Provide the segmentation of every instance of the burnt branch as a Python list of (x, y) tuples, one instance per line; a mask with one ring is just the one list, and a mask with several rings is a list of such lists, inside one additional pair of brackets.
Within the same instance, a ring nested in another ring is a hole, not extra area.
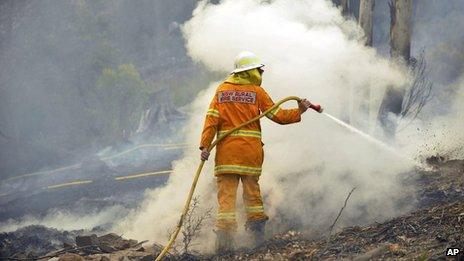
[(337, 216), (332, 224), (329, 228), (329, 232), (328, 237), (329, 239), (332, 233), (333, 229), (335, 226), (342, 213), (346, 206), (348, 201), (351, 196), (351, 195), (356, 188), (357, 187), (353, 187), (349, 193), (346, 198), (343, 206), (340, 210)]
[(408, 118), (409, 122), (405, 124), (401, 130), (410, 124), (417, 116), (421, 111), (428, 101), (430, 101), (432, 96), (433, 83), (429, 80), (428, 75), (427, 65), (426, 61), (424, 57), (424, 51), (420, 53), (418, 61), (414, 58), (411, 59), (410, 64), (411, 71), (414, 79), (409, 90), (405, 93), (403, 101), (401, 115), (401, 119)]
[(191, 206), (186, 216), (185, 223), (184, 221), (182, 232), (183, 238), (182, 243), (183, 241), (183, 252), (188, 253), (190, 247), (194, 245), (193, 242), (199, 235), (200, 232), (206, 221), (211, 218), (212, 207), (208, 209), (203, 212), (198, 213), (199, 207), (199, 198), (195, 197)]

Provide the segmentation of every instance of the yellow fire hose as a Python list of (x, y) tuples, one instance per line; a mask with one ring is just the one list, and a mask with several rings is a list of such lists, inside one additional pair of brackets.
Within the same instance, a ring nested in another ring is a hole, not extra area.
[[(176, 239), (182, 227), (184, 219), (189, 209), (190, 203), (194, 192), (205, 161), (201, 159), (201, 162), (198, 167), (191, 186), (187, 199), (185, 203), (184, 208), (177, 226), (168, 243), (154, 261), (158, 261), (162, 259), (167, 253)], [(217, 138), (208, 148), (209, 153), (217, 144), (219, 142), (233, 132), (249, 124), (258, 120), (282, 104), (290, 100), (301, 101), (300, 97), (293, 96), (289, 96), (279, 101), (273, 106), (261, 114), (250, 120), (226, 132), (222, 135)]]

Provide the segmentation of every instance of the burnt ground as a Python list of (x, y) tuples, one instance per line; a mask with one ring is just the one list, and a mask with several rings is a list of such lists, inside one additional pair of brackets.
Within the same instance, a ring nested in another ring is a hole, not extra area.
[[(216, 260), (273, 260), (344, 259), (365, 260), (374, 259), (437, 260), (444, 260), (447, 248), (459, 248), (463, 253), (464, 249), (464, 160), (443, 161), (439, 159), (430, 161), (435, 171), (427, 172), (412, 173), (405, 177), (405, 182), (413, 182), (418, 184), (418, 203), (419, 209), (409, 214), (392, 219), (382, 223), (376, 223), (366, 226), (347, 227), (330, 237), (324, 236), (305, 236), (301, 233), (291, 231), (275, 236), (259, 248), (238, 252), (233, 255), (217, 256), (206, 258)], [(464, 260), (462, 254), (460, 259)]]
[[(459, 248), (461, 252), (460, 259), (464, 260), (462, 253), (464, 249), (464, 160), (452, 160), (446, 161), (438, 157), (427, 161), (434, 167), (434, 171), (410, 173), (404, 176), (404, 182), (414, 184), (419, 190), (414, 192), (418, 207), (414, 212), (383, 222), (362, 226), (346, 227), (328, 238), (326, 234), (310, 234), (294, 231), (276, 235), (265, 242), (262, 246), (252, 249), (240, 249), (232, 254), (208, 256), (196, 255), (170, 255), (168, 259), (195, 260), (299, 260), (318, 259), (331, 260), (342, 259), (365, 260), (389, 260), (393, 259), (416, 260), (445, 260), (446, 248)], [(0, 234), (0, 249), (2, 257), (15, 256), (16, 260), (23, 260), (45, 255), (49, 257), (58, 256), (62, 260), (112, 260), (151, 260), (160, 251), (160, 245), (139, 247), (143, 244), (134, 242), (123, 247), (119, 245), (108, 245), (92, 242), (92, 245), (82, 247), (72, 238), (84, 232), (78, 231), (65, 232), (34, 227), (33, 231), (42, 231), (42, 234), (25, 233), (31, 227), (13, 232)], [(34, 248), (29, 247), (34, 244)]]
[(329, 239), (324, 238), (317, 240), (312, 240), (294, 231), (290, 231), (284, 234), (276, 236), (270, 240), (263, 246), (257, 249), (230, 256), (215, 257), (212, 259), (257, 260), (294, 260), (321, 259), (353, 259), (366, 260), (370, 258), (381, 259), (444, 259), (446, 249), (450, 247), (458, 247), (462, 250), (464, 246), (464, 202), (456, 202), (441, 206), (437, 206), (417, 211), (405, 216), (396, 218), (384, 223), (361, 227), (349, 227), (336, 234)]

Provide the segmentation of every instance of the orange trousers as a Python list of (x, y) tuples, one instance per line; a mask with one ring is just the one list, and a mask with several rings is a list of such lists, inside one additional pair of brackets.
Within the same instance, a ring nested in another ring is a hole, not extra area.
[(217, 180), (218, 196), (218, 211), (216, 224), (217, 230), (236, 231), (237, 227), (237, 224), (235, 216), (236, 198), (238, 185), (240, 180), (242, 181), (243, 189), (243, 199), (247, 216), (247, 221), (267, 220), (268, 216), (265, 215), (264, 210), (263, 203), (258, 182), (260, 176), (255, 176), (232, 174), (227, 173), (227, 174), (216, 175)]

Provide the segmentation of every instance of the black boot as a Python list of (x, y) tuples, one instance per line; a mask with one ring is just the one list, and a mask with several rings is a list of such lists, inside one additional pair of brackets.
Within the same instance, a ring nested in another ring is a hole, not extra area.
[(216, 236), (216, 244), (215, 246), (216, 250), (216, 254), (221, 255), (230, 253), (234, 251), (235, 247), (233, 233), (229, 231), (221, 230), (217, 230), (216, 232), (215, 230)]
[(265, 219), (263, 220), (247, 221), (246, 225), (246, 230), (249, 230), (252, 234), (253, 239), (255, 247), (259, 246), (264, 243), (265, 235), (265, 225), (267, 220)]

